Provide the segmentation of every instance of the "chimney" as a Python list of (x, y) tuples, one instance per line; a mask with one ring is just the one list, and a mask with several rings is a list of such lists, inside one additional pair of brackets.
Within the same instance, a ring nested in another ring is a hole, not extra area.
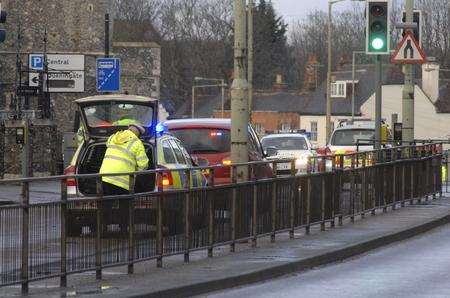
[(276, 81), (273, 87), (274, 90), (277, 91), (283, 91), (287, 90), (287, 84), (283, 82), (283, 79), (282, 74), (278, 73), (277, 75), (276, 73)]
[(305, 91), (313, 91), (317, 88), (319, 83), (318, 72), (319, 63), (318, 62), (317, 55), (313, 54), (309, 54), (308, 60), (305, 71), (305, 75), (304, 84), (303, 86)]
[(439, 93), (439, 73), (440, 67), (438, 63), (433, 61), (428, 61), (422, 65), (422, 89), (424, 92), (430, 99), (434, 103), (438, 99)]

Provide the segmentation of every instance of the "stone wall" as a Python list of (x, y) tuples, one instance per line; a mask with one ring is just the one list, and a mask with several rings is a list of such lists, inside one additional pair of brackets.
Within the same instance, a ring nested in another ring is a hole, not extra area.
[[(104, 17), (110, 8), (110, 0), (28, 0), (24, 1), (12, 0), (2, 0), (2, 8), (8, 12), (7, 24), (4, 26), (7, 31), (7, 41), (0, 47), (0, 98), (4, 109), (10, 109), (12, 105), (9, 94), (14, 91), (17, 36), (19, 24), (22, 30), (21, 57), (24, 64), (28, 65), (28, 57), (27, 53), (44, 51), (44, 29), (47, 29), (47, 53), (85, 53), (85, 93), (51, 93), (51, 100), (53, 113), (50, 125), (46, 128), (36, 123), (36, 128), (46, 131), (55, 125), (57, 129), (56, 136), (48, 135), (46, 140), (44, 133), (34, 142), (34, 146), (42, 148), (41, 152), (46, 152), (46, 147), (53, 141), (60, 140), (63, 132), (73, 131), (73, 124), (76, 107), (74, 103), (75, 99), (96, 94), (96, 58), (102, 55), (104, 51)], [(113, 39), (113, 20), (111, 26), (111, 55), (121, 59), (122, 72), (121, 81), (121, 92), (150, 96), (159, 98), (160, 86), (160, 46), (155, 42), (150, 42), (147, 35), (139, 41), (140, 36), (134, 36), (133, 42)], [(5, 152), (12, 151), (11, 155), (5, 155), (5, 170), (19, 168), (14, 164), (21, 160), (9, 158), (16, 155), (16, 150), (11, 137), (8, 137), (9, 129), (4, 135), (5, 145)], [(55, 159), (61, 159), (49, 153), (39, 155), (50, 163), (56, 163)], [(30, 102), (30, 109), (37, 109), (37, 100), (33, 98)], [(144, 29), (149, 26), (142, 26)]]

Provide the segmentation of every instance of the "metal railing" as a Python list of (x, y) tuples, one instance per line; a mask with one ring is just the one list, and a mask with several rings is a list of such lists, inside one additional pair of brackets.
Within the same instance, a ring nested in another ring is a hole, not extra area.
[[(209, 170), (209, 183), (207, 187), (190, 187), (191, 172), (201, 168), (179, 170), (187, 177), (184, 189), (141, 193), (134, 193), (134, 183), (136, 176), (153, 174), (159, 177), (166, 169), (125, 174), (130, 176), (130, 194), (118, 196), (103, 196), (101, 175), (95, 174), (9, 180), (0, 180), (0, 186), (13, 183), (20, 183), (22, 187), (22, 204), (0, 206), (0, 286), (22, 284), (23, 293), (28, 292), (28, 282), (59, 276), (61, 286), (66, 287), (68, 274), (95, 270), (97, 280), (102, 278), (102, 269), (113, 266), (128, 266), (128, 273), (133, 273), (135, 263), (150, 260), (156, 260), (157, 267), (162, 267), (164, 257), (180, 254), (184, 255), (184, 261), (188, 263), (191, 251), (206, 250), (211, 258), (215, 247), (229, 245), (232, 253), (237, 243), (249, 240), (254, 248), (257, 244), (258, 238), (268, 236), (274, 242), (277, 234), (287, 232), (293, 239), (295, 230), (304, 229), (308, 235), (312, 225), (320, 225), (321, 230), (325, 230), (326, 223), (342, 225), (344, 217), (353, 222), (356, 216), (364, 217), (368, 213), (375, 214), (377, 209), (393, 208), (441, 194), (442, 190), (441, 164), (443, 156), (441, 144), (426, 144), (418, 146), (405, 146), (366, 152), (359, 152), (347, 155), (317, 156), (311, 158), (306, 173), (298, 174), (295, 168), (295, 160), (270, 161), (274, 174), (278, 163), (291, 163), (291, 175), (259, 179), (257, 174), (264, 162), (255, 162), (229, 166), (233, 177), (231, 184), (214, 185), (214, 172), (220, 167), (214, 166), (202, 168)], [(61, 182), (60, 200), (46, 203), (30, 204), (30, 183), (39, 183), (52, 180)], [(67, 179), (95, 179), (96, 196), (72, 199), (67, 197)], [(236, 183), (236, 169), (243, 166), (248, 167), (251, 181)], [(345, 159), (350, 159), (350, 165), (346, 166)]]

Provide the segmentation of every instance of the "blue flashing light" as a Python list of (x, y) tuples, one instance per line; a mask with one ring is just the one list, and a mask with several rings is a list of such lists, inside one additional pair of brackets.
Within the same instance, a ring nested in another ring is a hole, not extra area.
[(161, 122), (157, 124), (155, 130), (156, 130), (156, 134), (159, 136), (163, 134), (168, 131), (168, 127), (167, 124), (163, 123), (162, 124)]

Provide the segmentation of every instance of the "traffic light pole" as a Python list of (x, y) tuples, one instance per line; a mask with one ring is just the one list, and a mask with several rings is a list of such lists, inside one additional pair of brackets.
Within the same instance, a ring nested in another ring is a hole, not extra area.
[(376, 78), (375, 83), (376, 87), (375, 104), (375, 144), (374, 149), (376, 150), (381, 149), (381, 136), (382, 102), (382, 68), (381, 55), (376, 55), (376, 63), (375, 67), (376, 73)]
[[(408, 143), (413, 142), (414, 138), (414, 79), (413, 66), (408, 64), (403, 66), (404, 78), (404, 85), (402, 95), (402, 141)], [(406, 0), (405, 5), (405, 13), (406, 17), (405, 21), (408, 23), (413, 23), (413, 12), (414, 0)]]
[[(234, 79), (231, 88), (231, 159), (233, 164), (247, 162), (248, 158), (247, 141), (248, 143), (248, 131), (247, 127), (249, 118), (248, 107), (248, 95), (247, 91), (248, 87), (244, 72), (245, 60), (245, 0), (234, 0), (235, 35), (234, 54)], [(236, 180), (238, 182), (247, 180), (247, 169), (245, 166), (236, 168)]]

